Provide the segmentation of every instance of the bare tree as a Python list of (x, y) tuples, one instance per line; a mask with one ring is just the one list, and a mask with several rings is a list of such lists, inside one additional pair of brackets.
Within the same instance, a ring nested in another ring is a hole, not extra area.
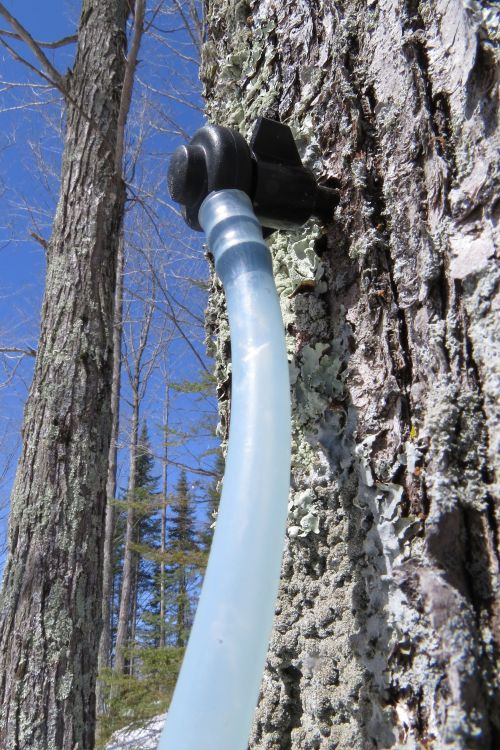
[(126, 649), (130, 624), (130, 615), (132, 602), (134, 572), (136, 565), (136, 553), (133, 546), (136, 541), (135, 532), (137, 515), (135, 507), (137, 501), (135, 496), (136, 484), (136, 467), (139, 448), (139, 431), (140, 409), (158, 354), (158, 346), (151, 351), (147, 349), (155, 305), (154, 285), (150, 302), (144, 306), (143, 315), (139, 323), (137, 341), (135, 337), (138, 322), (130, 320), (128, 327), (127, 347), (128, 351), (124, 358), (124, 365), (128, 378), (131, 391), (131, 405), (132, 411), (129, 444), (129, 478), (127, 490), (127, 513), (122, 581), (115, 650), (114, 671), (120, 675), (124, 672), (126, 661)]
[(160, 565), (160, 632), (159, 645), (161, 649), (166, 646), (166, 629), (165, 625), (166, 611), (166, 577), (165, 562), (167, 527), (168, 489), (169, 461), (169, 428), (170, 406), (170, 391), (169, 374), (167, 368), (165, 368), (164, 376), (165, 390), (163, 407), (162, 430), (164, 443), (162, 461), (161, 460), (162, 498), (161, 514)]
[[(155, 284), (166, 297), (166, 305), (157, 304), (152, 316), (171, 321), (201, 360), (200, 348), (193, 345), (192, 331), (186, 332), (186, 325), (180, 316), (180, 302), (177, 296), (165, 291), (169, 284), (167, 278), (173, 265), (169, 246), (156, 255), (143, 250), (151, 245), (151, 229), (157, 243), (164, 243), (163, 236), (174, 233), (171, 225), (172, 207), (163, 200), (165, 174), (163, 169), (157, 177), (154, 170), (144, 169), (143, 162), (148, 163), (147, 145), (151, 135), (151, 125), (159, 111), (153, 97), (169, 100), (166, 91), (161, 93), (140, 76), (136, 80), (140, 85), (136, 99), (131, 136), (127, 145), (126, 176), (130, 191), (129, 216), (134, 228), (126, 233), (125, 240), (131, 256), (138, 253), (146, 260), (145, 273), (151, 274)], [(149, 55), (153, 44), (156, 51), (163, 47), (159, 54), (155, 51), (155, 65), (169, 65), (168, 58), (179, 55), (179, 40), (172, 38), (172, 44), (163, 44), (172, 27), (173, 37), (178, 37), (177, 25), (187, 38), (190, 32), (186, 32), (186, 21), (193, 25), (196, 19), (191, 9), (186, 17), (179, 15), (179, 9), (165, 2), (157, 5), (145, 21), (143, 7), (141, 22), (137, 23), (138, 13), (136, 8), (135, 32), (129, 57), (129, 64), (134, 50), (136, 61), (140, 43), (146, 44), (144, 55)], [(116, 440), (112, 440), (110, 459), (108, 466), (108, 499), (106, 515), (103, 598), (103, 617), (104, 623), (99, 650), (99, 671), (112, 664), (111, 626), (112, 552), (114, 541), (116, 478)], [(127, 548), (126, 563), (131, 555), (133, 559), (129, 597), (131, 609), (135, 608), (134, 582), (139, 558), (131, 548)], [(127, 293), (140, 301), (142, 285), (134, 285), (135, 274), (125, 270), (129, 280)], [(98, 683), (98, 706), (101, 713), (105, 711), (103, 683)], [(193, 74), (191, 75), (184, 91), (186, 102), (194, 95)], [(175, 93), (175, 81), (177, 75), (169, 78), (168, 92)], [(131, 636), (130, 625), (136, 618), (128, 612), (128, 635)], [(115, 306), (118, 322), (120, 314), (118, 300)], [(193, 70), (198, 66), (194, 57), (190, 62)], [(137, 525), (136, 518), (129, 526), (129, 530)], [(168, 208), (166, 219), (160, 212)], [(185, 266), (185, 248), (181, 259)], [(115, 352), (115, 371), (118, 366)], [(142, 302), (146, 301), (142, 290)], [(127, 579), (130, 572), (127, 565)], [(118, 411), (114, 411), (116, 421)]]
[[(328, 185), (340, 187), (341, 203), (325, 229), (312, 225), (295, 235), (274, 235), (272, 249), (287, 331), (295, 403), (290, 524), (274, 631), (250, 748), (271, 750), (409, 748), (492, 750), (500, 743), (498, 524), (499, 371), (494, 332), (498, 324), (498, 267), (494, 258), (498, 240), (498, 12), (493, 3), (455, 0), (277, 3), (261, 0), (246, 4), (215, 0), (207, 5), (209, 32), (202, 65), (210, 119), (249, 133), (258, 114), (291, 124), (305, 160)], [(219, 332), (217, 377), (221, 387), (229, 381), (227, 329), (223, 326), (220, 293), (215, 287), (210, 308), (212, 332)]]
[(33, 56), (25, 57), (0, 32), (1, 45), (62, 94), (67, 114), (60, 196), (51, 237), (47, 245), (47, 275), (35, 372), (25, 412), (22, 453), (12, 496), (9, 533), (9, 555), (4, 576), (0, 622), (0, 745), (8, 750), (93, 747), (95, 711), (94, 689), (101, 618), (102, 535), (104, 518), (107, 456), (110, 441), (113, 316), (117, 250), (125, 198), (118, 127), (125, 122), (128, 103), (124, 82), (127, 78), (126, 31), (129, 3), (124, 0), (105, 0), (98, 4), (83, 0), (75, 62), (68, 74), (60, 74), (28, 31), (0, 3), (0, 13)]
[[(107, 474), (106, 493), (107, 498), (105, 528), (103, 564), (102, 615), (103, 624), (98, 653), (98, 671), (102, 672), (104, 668), (110, 666), (111, 650), (111, 613), (110, 606), (113, 574), (112, 563), (113, 544), (115, 524), (115, 508), (117, 460), (119, 427), (119, 413), (121, 369), (122, 318), (125, 255), (124, 238), (122, 232), (118, 248), (117, 261), (117, 282), (115, 296), (113, 346), (113, 369), (111, 402), (112, 422)], [(134, 33), (124, 80), (122, 98), (118, 121), (115, 160), (116, 169), (122, 169), (125, 146), (125, 127), (132, 100), (133, 87), (140, 47), (144, 30), (145, 4), (144, 0), (136, 0), (134, 15)], [(98, 712), (104, 710), (102, 686), (99, 682), (97, 694)]]
[[(98, 672), (102, 673), (105, 669), (111, 666), (111, 602), (113, 583), (113, 549), (115, 526), (115, 512), (119, 427), (119, 411), (122, 357), (121, 352), (123, 323), (122, 319), (123, 309), (124, 264), (125, 260), (124, 242), (122, 233), (118, 249), (117, 260), (117, 282), (115, 296), (113, 340), (113, 367), (111, 397), (111, 407), (112, 419), (106, 488), (106, 507), (103, 560), (102, 617), (102, 630), (99, 643), (98, 662)], [(100, 715), (105, 710), (103, 685), (99, 679), (97, 686), (97, 711)]]

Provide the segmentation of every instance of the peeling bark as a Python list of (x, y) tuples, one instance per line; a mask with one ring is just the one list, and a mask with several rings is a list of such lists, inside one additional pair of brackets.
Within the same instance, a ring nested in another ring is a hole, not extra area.
[(9, 534), (9, 555), (5, 570), (0, 615), (0, 746), (5, 750), (89, 750), (94, 743), (96, 661), (101, 623), (101, 581), (106, 472), (111, 420), (110, 406), (116, 254), (125, 200), (124, 184), (115, 171), (115, 140), (125, 64), (127, 2), (123, 0), (83, 1), (75, 64), (64, 80), (68, 95), (67, 120), (59, 202), (47, 251), (47, 268), (40, 337), (32, 386), (25, 411), (22, 452), (12, 497)]
[[(499, 18), (490, 3), (404, 0), (281, 3), (270, 0), (243, 2), (215, 0), (208, 3), (209, 31), (202, 68), (210, 119), (248, 133), (257, 114), (278, 118), (293, 126), (304, 159), (324, 182), (339, 185), (343, 200), (325, 229), (312, 224), (295, 235), (275, 235), (271, 246), (287, 332), (294, 400), (294, 436), (289, 531), (273, 635), (250, 747), (254, 750), (367, 750), (378, 748), (488, 749), (500, 744), (498, 665), (500, 601), (498, 571), (499, 367), (494, 335), (499, 273), (494, 254), (498, 237), (498, 63)], [(230, 386), (228, 332), (220, 287), (215, 281), (207, 319), (209, 333), (216, 333), (217, 374), (222, 398), (220, 433), (225, 437)]]

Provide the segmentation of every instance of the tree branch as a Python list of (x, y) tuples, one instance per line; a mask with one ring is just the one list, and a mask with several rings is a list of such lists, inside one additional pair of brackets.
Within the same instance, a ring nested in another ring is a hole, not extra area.
[(17, 347), (0, 347), (0, 354), (4, 354), (11, 353), (34, 357), (36, 356), (36, 350), (30, 347), (28, 347), (25, 349)]
[[(55, 49), (74, 43), (76, 43), (78, 38), (77, 35), (72, 35), (63, 38), (59, 40), (52, 42), (45, 42), (37, 40), (34, 40), (36, 45), (41, 48)], [(4, 35), (17, 40), (24, 41), (20, 34), (4, 29), (0, 29), (0, 35)]]
[(115, 152), (115, 168), (116, 174), (121, 175), (122, 170), (125, 136), (125, 127), (131, 102), (134, 78), (138, 54), (144, 29), (145, 0), (136, 0), (135, 4), (134, 19), (134, 34), (130, 52), (128, 56), (124, 77), (117, 126), (117, 138)]
[(174, 4), (178, 12), (184, 23), (187, 32), (191, 39), (194, 46), (200, 53), (200, 46), (199, 41), (196, 37), (194, 33), (190, 22), (188, 17), (185, 13), (181, 3), (177, 0), (173, 0)]
[(204, 110), (199, 106), (195, 103), (181, 97), (182, 96), (177, 96), (168, 91), (159, 89), (143, 81), (138, 75), (137, 79), (144, 88), (148, 90), (175, 101), (194, 110), (203, 114)]
[(55, 81), (23, 57), (0, 36), (0, 44), (6, 48), (13, 58), (17, 61), (23, 64), (31, 70), (50, 84), (50, 86), (55, 88), (65, 94), (65, 91), (61, 89)]
[[(52, 81), (62, 93), (65, 93), (64, 79), (48, 59), (38, 44), (24, 27), (5, 7), (1, 2), (0, 4), (0, 15), (4, 17), (19, 36), (20, 39), (26, 43), (40, 63)], [(21, 59), (24, 63), (28, 62), (22, 58)], [(12, 54), (12, 48), (8, 47)], [(7, 46), (4, 40), (4, 46)]]
[(40, 235), (33, 231), (31, 231), (30, 234), (33, 238), (34, 239), (46, 250), (48, 249), (48, 241), (46, 240)]
[[(13, 17), (1, 2), (0, 4), (0, 16), (3, 16), (17, 32), (18, 38), (25, 42), (42, 65), (46, 72), (44, 73), (23, 57), (12, 47), (7, 42), (0, 33), (0, 44), (4, 46), (9, 52), (13, 58), (20, 62), (45, 80), (52, 86), (58, 89), (68, 103), (75, 107), (86, 121), (100, 133), (99, 125), (83, 110), (75, 99), (70, 94), (66, 85), (64, 78), (50, 62), (38, 45), (38, 44), (14, 16)], [(144, 0), (137, 0), (137, 2), (144, 2)], [(71, 39), (71, 36), (64, 39)]]

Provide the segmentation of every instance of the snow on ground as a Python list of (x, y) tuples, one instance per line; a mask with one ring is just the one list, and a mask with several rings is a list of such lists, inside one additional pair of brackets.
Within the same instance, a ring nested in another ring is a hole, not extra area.
[(106, 746), (105, 750), (156, 750), (165, 719), (165, 714), (154, 717), (146, 723), (144, 727), (132, 729), (124, 728), (114, 733)]

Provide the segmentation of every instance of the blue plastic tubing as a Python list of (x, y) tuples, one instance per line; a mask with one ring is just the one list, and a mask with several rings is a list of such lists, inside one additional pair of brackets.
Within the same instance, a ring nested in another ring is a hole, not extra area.
[(246, 750), (266, 657), (277, 595), (286, 526), (290, 469), (291, 422), (288, 368), (282, 318), (272, 272), (271, 257), (248, 197), (239, 190), (223, 190), (209, 195), (201, 206), (199, 218), (215, 260), (216, 270), (224, 285), (230, 325), (232, 361), (231, 416), (228, 448), (221, 500), (210, 557), (189, 642), (158, 750)]

